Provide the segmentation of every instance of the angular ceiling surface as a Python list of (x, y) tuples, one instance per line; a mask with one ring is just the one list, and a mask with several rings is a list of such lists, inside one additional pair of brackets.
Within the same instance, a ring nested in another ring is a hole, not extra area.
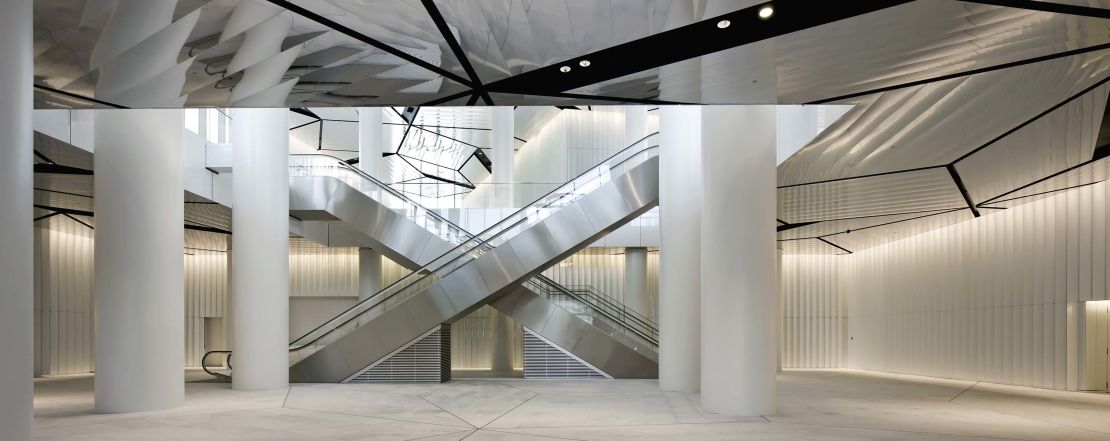
[[(341, 126), (352, 116), (328, 116), (322, 108), (350, 106), (523, 105), (565, 106), (690, 103), (717, 104), (852, 104), (851, 110), (779, 167), (779, 237), (788, 253), (846, 253), (1105, 180), (1110, 133), (1105, 112), (1110, 74), (1110, 0), (950, 0), (820, 2), (789, 0), (452, 1), (448, 0), (35, 0), (35, 104), (37, 108), (262, 106), (313, 109), (321, 122), (305, 127), (351, 137)], [(414, 177), (468, 183), (467, 169), (482, 173), (481, 149), (489, 148), (480, 131), (462, 132), (452, 127), (484, 128), (484, 114), (455, 116), (426, 111), (419, 121), (397, 119), (436, 140), (410, 139), (436, 148), (421, 150), (398, 149), (414, 166)], [(84, 176), (43, 173), (62, 189)], [(421, 170), (421, 160), (449, 171)]]
[(577, 105), (611, 103), (799, 103), (842, 101), (918, 81), (1074, 53), (1100, 53), (1110, 42), (1106, 21), (1106, 0), (1062, 3), (1021, 1), (859, 0), (848, 2), (709, 0), (528, 1), (361, 0), (35, 0), (35, 63), (36, 107), (196, 107), (200, 106), (283, 107), (452, 105)]

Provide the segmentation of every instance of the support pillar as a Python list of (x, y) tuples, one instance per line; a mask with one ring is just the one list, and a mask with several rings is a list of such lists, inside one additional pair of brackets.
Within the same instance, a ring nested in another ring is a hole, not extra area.
[(514, 119), (513, 108), (501, 106), (492, 108), (492, 156), (491, 160), (493, 171), (492, 181), (494, 184), (495, 208), (514, 208), (513, 175), (514, 164), (513, 160), (514, 148)]
[(231, 285), (231, 307), (234, 344), (233, 388), (244, 390), (282, 389), (288, 385), (289, 256), (288, 243), (288, 109), (232, 109), (233, 174), (232, 255), (234, 274)]
[(696, 106), (662, 106), (660, 118), (660, 232), (661, 236), (659, 288), (659, 383), (662, 391), (699, 392), (701, 384), (701, 283), (700, 274), (701, 244), (699, 239), (701, 230), (701, 180), (697, 178), (701, 173), (701, 108)]
[[(381, 108), (376, 107), (358, 108), (358, 139), (359, 143), (358, 158), (358, 168), (376, 179), (384, 181), (382, 130), (383, 117)], [(378, 251), (371, 248), (359, 248), (359, 301), (365, 300), (383, 288), (382, 254)]]
[(30, 441), (32, 437), (33, 391), (33, 265), (32, 154), (33, 150), (32, 131), (32, 0), (15, 0), (6, 3), (4, 13), (0, 15), (0, 60), (0, 102), (0, 140), (0, 225), (4, 226), (0, 231), (0, 355), (0, 425), (5, 436), (15, 441)]
[(359, 264), (359, 301), (365, 300), (380, 291), (383, 287), (383, 257), (381, 253), (371, 248), (359, 248), (358, 252)]
[(626, 307), (646, 317), (650, 316), (651, 312), (650, 303), (647, 294), (647, 278), (646, 274), (647, 258), (647, 249), (643, 247), (626, 247), (625, 252), (624, 303)]
[(647, 133), (647, 106), (642, 105), (638, 106), (624, 106), (625, 118), (625, 142), (622, 148), (628, 146), (644, 137)]
[(184, 270), (184, 204), (182, 146), (183, 117), (180, 110), (98, 110), (94, 116), (95, 133), (94, 191), (96, 223), (94, 257), (95, 340), (96, 348), (95, 408), (97, 412), (110, 413), (160, 410), (180, 406), (184, 398)]
[(777, 306), (775, 213), (776, 209), (776, 122), (774, 106), (706, 106), (701, 111), (703, 199), (701, 223), (701, 353), (702, 357), (701, 402), (704, 409), (725, 415), (750, 416), (774, 413), (776, 404)]
[(490, 308), (493, 331), (493, 335), (491, 351), (491, 372), (507, 373), (512, 371), (513, 367), (512, 359), (511, 336), (514, 327), (512, 318), (494, 308)]

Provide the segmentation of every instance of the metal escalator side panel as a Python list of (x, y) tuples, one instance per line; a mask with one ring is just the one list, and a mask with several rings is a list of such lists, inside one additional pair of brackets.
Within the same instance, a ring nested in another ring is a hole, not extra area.
[[(344, 238), (360, 237), (359, 242), (368, 242), (369, 246), (378, 250), (394, 261), (406, 267), (418, 268), (432, 259), (424, 255), (431, 242), (444, 241), (403, 215), (378, 202), (336, 178), (324, 176), (299, 176), (290, 178), (290, 214), (302, 220), (302, 229), (308, 239), (331, 245), (330, 233), (341, 232)], [(329, 221), (323, 235), (315, 221)]]
[(540, 295), (523, 286), (508, 293), (491, 303), (493, 307), (510, 316), (555, 345), (608, 375), (614, 378), (658, 378), (658, 361), (650, 349), (643, 351), (637, 350), (622, 343), (622, 339), (615, 338), (595, 327), (588, 324), (579, 317), (559, 307)]
[(381, 360), (438, 324), (447, 322), (459, 313), (447, 299), (446, 293), (441, 286), (433, 285), (401, 303), (381, 313), (365, 325), (361, 326), (294, 364), (290, 368), (290, 382), (302, 382), (337, 383)]

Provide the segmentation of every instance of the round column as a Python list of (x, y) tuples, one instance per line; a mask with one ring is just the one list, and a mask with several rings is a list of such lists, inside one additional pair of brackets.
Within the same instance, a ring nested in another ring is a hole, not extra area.
[(358, 252), (359, 262), (359, 301), (364, 300), (372, 296), (378, 292), (383, 288), (383, 257), (381, 253), (371, 248), (359, 248)]
[(0, 15), (0, 60), (0, 104), (0, 155), (0, 225), (4, 226), (0, 231), (0, 355), (0, 423), (4, 436), (16, 441), (28, 441), (32, 439), (33, 361), (33, 283), (32, 138), (32, 0), (6, 1), (4, 13)]
[(231, 139), (233, 146), (233, 191), (232, 233), (234, 275), (231, 282), (231, 308), (234, 343), (233, 389), (256, 390), (282, 388), (288, 385), (289, 258), (288, 245), (288, 109), (232, 109)]
[(701, 109), (703, 199), (701, 222), (701, 353), (702, 359), (701, 406), (708, 411), (729, 415), (748, 416), (771, 414), (775, 411), (776, 389), (778, 301), (775, 263), (776, 255), (775, 217), (776, 203), (775, 129), (776, 125), (774, 106), (708, 106)]
[(647, 294), (647, 278), (646, 274), (647, 260), (647, 249), (643, 247), (626, 247), (625, 252), (624, 303), (626, 307), (646, 317), (650, 316), (651, 312), (650, 303)]
[(512, 340), (511, 335), (514, 330), (513, 322), (512, 318), (494, 308), (490, 308), (493, 336), (491, 344), (491, 371), (499, 373), (509, 373), (513, 369), (511, 344)]
[[(358, 168), (378, 180), (384, 180), (382, 129), (383, 116), (381, 108), (374, 107), (358, 108)], [(359, 248), (359, 301), (368, 298), (383, 288), (382, 254), (371, 248)]]
[(94, 190), (96, 220), (94, 258), (95, 337), (96, 348), (95, 407), (97, 412), (110, 413), (159, 410), (179, 406), (184, 399), (184, 242), (182, 137), (183, 119), (181, 110), (98, 110), (94, 116), (95, 133)]
[(628, 146), (644, 137), (647, 133), (647, 106), (625, 106), (625, 143), (622, 147)]
[(701, 108), (697, 106), (662, 106), (660, 120), (660, 262), (658, 311), (660, 332), (659, 361), (659, 387), (666, 391), (699, 392), (701, 384), (701, 284), (700, 274), (701, 244), (701, 180), (693, 177), (701, 175)]
[(492, 129), (491, 133), (492, 139), (492, 156), (491, 160), (493, 171), (492, 181), (494, 184), (495, 208), (509, 208), (514, 207), (513, 183), (514, 125), (513, 107), (492, 107)]

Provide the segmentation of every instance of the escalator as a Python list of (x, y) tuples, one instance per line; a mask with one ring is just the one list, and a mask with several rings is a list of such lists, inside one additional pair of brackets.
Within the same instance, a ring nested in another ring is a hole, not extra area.
[(642, 318), (622, 313), (612, 301), (586, 291), (569, 289), (543, 276), (540, 272), (657, 205), (658, 157), (652, 134), (475, 236), (339, 160), (321, 155), (295, 155), (291, 157), (290, 215), (300, 220), (299, 233), (306, 238), (331, 246), (369, 246), (414, 272), (290, 343), (291, 382), (343, 382), (428, 335), (443, 323), (451, 323), (487, 303), (520, 321), (525, 327), (609, 376), (620, 378), (652, 378), (657, 375), (656, 330)]

